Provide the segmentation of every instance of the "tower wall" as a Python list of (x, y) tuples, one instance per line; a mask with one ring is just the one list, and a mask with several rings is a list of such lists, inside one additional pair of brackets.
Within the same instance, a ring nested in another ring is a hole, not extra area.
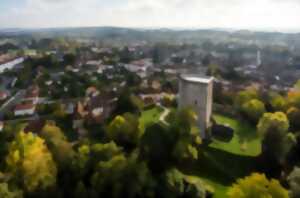
[(206, 138), (206, 130), (209, 126), (212, 113), (212, 106), (213, 98), (212, 100), (213, 84), (213, 80), (209, 81), (208, 83), (189, 81), (181, 78), (180, 80), (179, 89), (179, 106), (180, 108), (187, 107), (191, 107), (197, 113), (198, 119), (198, 125), (200, 129), (201, 136), (202, 138)]

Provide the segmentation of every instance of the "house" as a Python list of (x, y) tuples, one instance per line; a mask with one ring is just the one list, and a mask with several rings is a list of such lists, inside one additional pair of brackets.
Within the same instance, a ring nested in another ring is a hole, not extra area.
[(6, 92), (4, 92), (0, 91), (0, 101), (5, 100), (8, 96)]
[(18, 58), (17, 58), (13, 60), (6, 62), (2, 64), (0, 64), (0, 73), (2, 73), (6, 70), (10, 70), (12, 69), (18, 65), (24, 62), (25, 59), (22, 57)]
[(128, 70), (132, 72), (137, 74), (138, 75), (142, 78), (145, 78), (147, 75), (149, 71), (149, 67), (150, 69), (153, 65), (152, 60), (150, 59), (140, 59), (142, 60), (133, 61), (129, 64), (125, 64), (124, 67)]
[(34, 104), (18, 104), (20, 105), (16, 105), (14, 112), (15, 116), (19, 116), (32, 115), (35, 113), (36, 107)]
[(25, 96), (22, 101), (27, 103), (27, 102), (31, 103), (35, 104), (34, 105), (38, 103), (39, 97), (39, 87), (37, 86), (33, 86), (28, 89), (27, 90)]
[(97, 96), (99, 92), (96, 87), (92, 86), (90, 88), (89, 86), (86, 90), (86, 96), (89, 96), (87, 97), (92, 96)]
[(69, 104), (65, 104), (64, 107), (66, 113), (70, 115), (71, 114), (73, 114), (75, 109), (75, 105), (72, 103), (67, 103)]

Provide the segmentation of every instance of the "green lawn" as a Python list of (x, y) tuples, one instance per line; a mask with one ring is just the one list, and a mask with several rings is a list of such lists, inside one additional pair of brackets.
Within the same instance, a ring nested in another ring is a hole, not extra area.
[(141, 129), (143, 130), (148, 126), (153, 123), (154, 123), (158, 122), (161, 114), (162, 114), (163, 110), (162, 108), (158, 107), (154, 107), (154, 108), (147, 110), (143, 111), (141, 116), (139, 120)]
[(255, 169), (255, 165), (256, 161), (255, 157), (259, 155), (261, 151), (261, 139), (256, 136), (255, 127), (250, 125), (247, 123), (242, 123), (237, 120), (221, 115), (213, 115), (216, 121), (221, 124), (227, 124), (234, 129), (234, 136), (230, 142), (224, 142), (219, 140), (213, 139), (212, 143), (207, 146), (205, 144), (199, 148), (200, 153), (199, 160), (195, 163), (190, 163), (187, 167), (185, 164), (182, 170), (187, 174), (195, 176), (200, 178), (209, 185), (214, 188), (214, 198), (226, 198), (228, 189), (238, 178), (242, 178), (251, 174)]
[(226, 194), (228, 189), (238, 178), (242, 178), (251, 174), (255, 170), (255, 166), (256, 162), (255, 157), (238, 155), (225, 151), (207, 146), (203, 146), (199, 148), (200, 153), (199, 160), (195, 162), (184, 163), (181, 169), (185, 174), (196, 176), (203, 180), (207, 184), (214, 188), (214, 198), (227, 198)]
[(215, 115), (212, 117), (214, 117), (217, 122), (217, 123), (230, 125), (234, 130), (234, 136), (230, 142), (225, 142), (214, 139), (213, 140), (213, 141), (210, 145), (210, 147), (220, 149), (234, 154), (248, 156), (256, 156), (260, 154), (261, 152), (261, 139), (256, 135), (256, 131), (255, 127), (250, 125), (247, 123), (242, 123), (234, 119), (220, 115)]
[[(228, 189), (238, 178), (242, 178), (251, 174), (255, 169), (255, 164), (256, 162), (255, 157), (261, 153), (261, 140), (255, 135), (255, 127), (246, 123), (242, 123), (234, 119), (220, 115), (214, 115), (215, 120), (219, 123), (230, 125), (234, 130), (234, 136), (230, 142), (224, 142), (214, 139), (210, 145), (204, 145), (199, 148), (200, 157), (196, 162), (190, 162), (184, 163), (180, 168), (185, 174), (199, 178), (214, 189), (214, 198), (226, 198)], [(150, 124), (159, 121), (159, 118), (163, 111), (158, 106), (149, 110), (143, 112), (140, 118), (140, 124), (143, 129)]]

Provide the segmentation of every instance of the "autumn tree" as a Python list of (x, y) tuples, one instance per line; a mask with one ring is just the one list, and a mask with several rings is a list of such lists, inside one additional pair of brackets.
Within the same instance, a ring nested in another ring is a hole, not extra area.
[(132, 198), (139, 197), (155, 197), (154, 194), (155, 181), (149, 171), (145, 162), (139, 162), (136, 154), (132, 154), (128, 159), (123, 154), (112, 157), (109, 161), (100, 161), (97, 166), (96, 171), (93, 176), (91, 182), (93, 187), (97, 193), (98, 197), (113, 197), (111, 198), (126, 197)]
[(171, 168), (164, 173), (162, 174), (161, 179), (159, 185), (162, 187), (160, 193), (160, 197), (166, 198), (173, 197), (179, 197), (200, 198), (204, 198), (208, 196), (211, 190), (199, 179), (195, 177), (186, 176), (176, 168)]
[(295, 142), (295, 138), (292, 134), (288, 133), (289, 126), (289, 122), (287, 117), (284, 113), (280, 112), (275, 112), (277, 113), (265, 113), (261, 119), (260, 120), (257, 126), (257, 130), (260, 136), (263, 137), (263, 144), (262, 146), (263, 154), (272, 158), (278, 160), (278, 162), (282, 162), (285, 158), (287, 153), (288, 153)]
[(257, 123), (260, 118), (266, 111), (265, 106), (263, 102), (257, 99), (253, 99), (249, 101), (244, 103), (241, 108), (242, 108), (241, 111), (245, 114), (247, 118), (249, 118), (252, 122)]
[(0, 183), (0, 197), (3, 198), (23, 198), (23, 194), (22, 191), (18, 190), (14, 190), (10, 189), (8, 184), (6, 183)]
[(135, 115), (128, 113), (127, 113), (122, 116), (116, 116), (111, 122), (108, 126), (106, 132), (107, 132), (107, 136), (109, 139), (114, 141), (119, 145), (123, 146), (128, 149), (135, 147), (138, 143), (142, 134), (142, 132), (139, 127), (139, 123), (138, 119)]
[(258, 97), (258, 93), (256, 89), (251, 87), (252, 88), (249, 88), (245, 90), (238, 92), (238, 93), (235, 98), (235, 104), (238, 109), (240, 109), (244, 103), (248, 102), (253, 99), (257, 99)]
[(73, 166), (73, 169), (76, 173), (77, 178), (80, 178), (85, 177), (86, 174), (90, 172), (94, 172), (95, 168), (100, 161), (105, 161), (109, 160), (115, 156), (123, 153), (121, 147), (119, 147), (113, 142), (108, 142), (110, 143), (105, 143), (103, 144), (99, 143), (90, 145), (88, 144), (84, 144), (78, 147), (77, 153), (76, 154), (72, 162)]
[(227, 194), (228, 194), (229, 198), (263, 198), (267, 197), (278, 198), (287, 198), (289, 197), (288, 192), (285, 188), (283, 188), (279, 181), (274, 179), (268, 180), (264, 174), (254, 173), (253, 174), (242, 179), (238, 179), (236, 183), (230, 188)]
[(37, 136), (32, 133), (28, 133), (20, 132), (16, 137), (14, 141), (10, 144), (8, 156), (6, 158), (7, 168), (9, 172), (13, 174), (15, 180), (19, 184), (25, 189), (30, 192), (39, 189), (44, 189), (51, 186), (55, 185), (56, 181), (56, 166), (51, 154), (45, 144), (44, 140)]
[(299, 108), (300, 108), (300, 91), (290, 91), (288, 94), (287, 98), (289, 106), (293, 106)]
[(269, 97), (270, 103), (272, 107), (273, 110), (277, 111), (281, 111), (285, 112), (288, 104), (287, 105), (287, 100), (282, 96), (276, 93), (271, 93)]
[(190, 159), (198, 159), (198, 153), (197, 146), (201, 144), (202, 140), (201, 140), (199, 128), (197, 126), (197, 116), (195, 112), (191, 109), (187, 108), (179, 110), (175, 113), (174, 117), (170, 122), (169, 133), (173, 134), (176, 141), (175, 140), (174, 148), (172, 153), (174, 158), (178, 161), (180, 161)]
[(60, 128), (53, 124), (47, 123), (43, 128), (41, 132), (40, 131), (40, 136), (45, 139), (46, 142), (53, 155), (54, 159), (59, 167), (60, 168), (68, 168), (75, 154), (71, 143), (67, 141), (67, 139), (64, 134)]
[(287, 179), (288, 183), (289, 183), (290, 191), (290, 197), (292, 198), (296, 198), (300, 197), (300, 169), (299, 167), (295, 167), (294, 169), (289, 175)]
[(294, 88), (298, 91), (300, 91), (300, 79), (295, 83)]
[(287, 116), (289, 120), (291, 126), (291, 130), (292, 129), (296, 131), (300, 130), (300, 108), (294, 107), (290, 107), (287, 112)]

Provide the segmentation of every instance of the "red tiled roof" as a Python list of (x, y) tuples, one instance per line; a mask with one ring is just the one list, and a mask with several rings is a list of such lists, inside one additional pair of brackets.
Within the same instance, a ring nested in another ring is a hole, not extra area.
[(0, 92), (0, 98), (8, 97), (6, 96), (8, 95), (4, 92)]
[(15, 111), (28, 110), (35, 108), (35, 105), (31, 104), (20, 104), (15, 107)]
[(30, 92), (32, 93), (27, 93), (25, 97), (26, 98), (36, 98), (40, 95), (36, 92)]

